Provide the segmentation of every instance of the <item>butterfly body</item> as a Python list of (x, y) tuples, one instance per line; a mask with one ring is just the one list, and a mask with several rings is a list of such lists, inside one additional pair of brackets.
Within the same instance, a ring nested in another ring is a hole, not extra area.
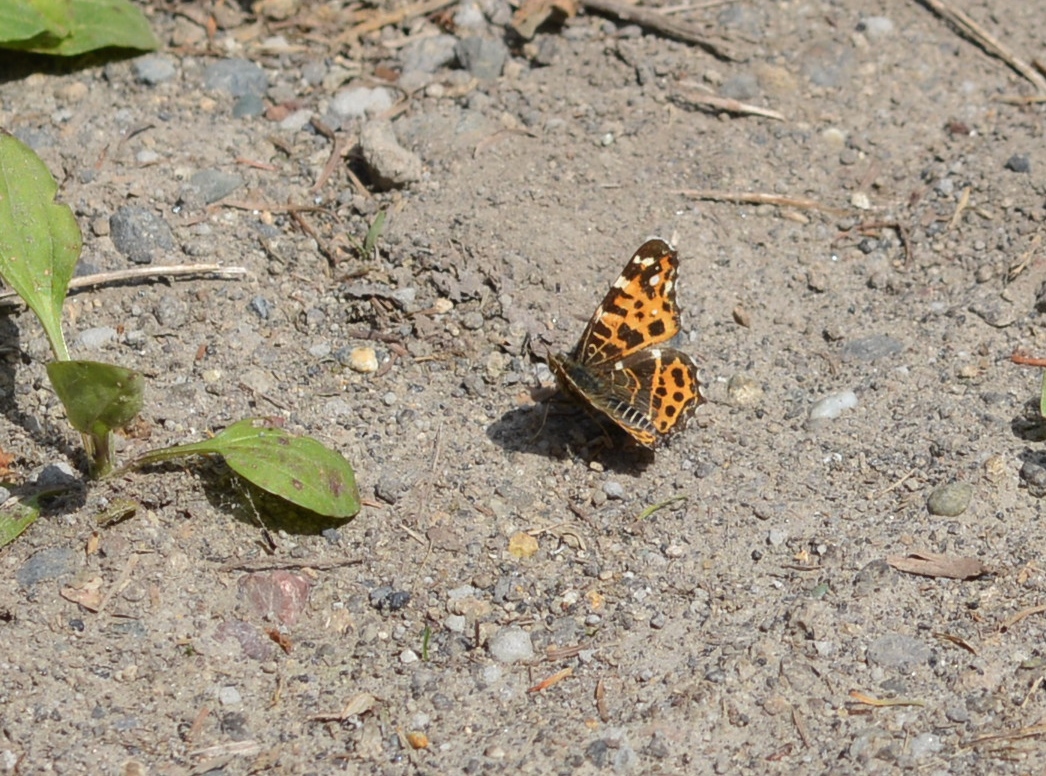
[(679, 333), (679, 315), (675, 300), (675, 279), (678, 267), (678, 254), (662, 240), (654, 239), (642, 244), (598, 307), (571, 354), (549, 357), (548, 364), (562, 390), (589, 408), (607, 417), (643, 446), (654, 448), (676, 431), (683, 428), (701, 400), (696, 366), (689, 356), (677, 349), (658, 347)]

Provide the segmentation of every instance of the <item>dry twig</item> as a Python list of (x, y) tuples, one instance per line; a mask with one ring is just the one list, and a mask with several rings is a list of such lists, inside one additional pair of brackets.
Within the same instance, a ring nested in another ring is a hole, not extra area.
[(792, 197), (759, 192), (734, 192), (715, 190), (680, 190), (676, 192), (694, 199), (728, 202), (740, 204), (768, 204), (791, 208), (817, 210), (838, 215), (846, 214), (848, 210), (825, 205), (812, 199)]
[(725, 51), (718, 45), (713, 43), (694, 26), (683, 22), (675, 21), (659, 11), (635, 6), (619, 0), (582, 0), (582, 4), (587, 10), (614, 17), (656, 31), (667, 37), (696, 45), (702, 48), (710, 54), (724, 61), (737, 61), (737, 57)]
[(398, 24), (410, 19), (431, 14), (445, 7), (453, 4), (454, 0), (422, 0), (407, 7), (391, 11), (375, 13), (371, 18), (352, 27), (341, 34), (336, 41), (337, 45), (348, 44), (354, 44), (361, 36), (381, 29), (386, 26)]
[[(151, 266), (95, 274), (73, 278), (68, 285), (69, 290), (74, 290), (140, 279), (210, 275), (222, 278), (240, 277), (248, 273), (245, 267), (226, 267), (216, 264)], [(17, 296), (15, 291), (0, 292), (0, 305)]]
[(1046, 92), (1046, 79), (1031, 66), (1018, 57), (962, 11), (952, 7), (942, 0), (919, 0), (925, 5), (947, 21), (955, 26), (965, 35), (991, 55), (1000, 59), (1035, 86), (1040, 93)]
[(692, 91), (684, 92), (680, 91), (672, 96), (676, 101), (692, 105), (707, 105), (717, 110), (733, 114), (744, 115), (755, 115), (782, 121), (786, 120), (785, 116), (777, 111), (737, 101), (733, 99)]

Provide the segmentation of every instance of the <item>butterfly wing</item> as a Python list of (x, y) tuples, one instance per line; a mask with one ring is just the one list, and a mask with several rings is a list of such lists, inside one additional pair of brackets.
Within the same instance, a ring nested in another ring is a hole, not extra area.
[(593, 409), (605, 415), (642, 445), (653, 449), (671, 434), (683, 428), (701, 401), (696, 365), (688, 355), (677, 350), (652, 348), (636, 352), (615, 363), (612, 368), (596, 372), (571, 359), (551, 359), (549, 363), (561, 385)]
[(643, 349), (668, 341), (679, 332), (679, 314), (675, 299), (675, 283), (678, 266), (678, 253), (662, 240), (652, 239), (643, 244), (632, 257), (599, 306), (582, 335), (572, 355), (575, 361), (592, 366), (619, 361)]

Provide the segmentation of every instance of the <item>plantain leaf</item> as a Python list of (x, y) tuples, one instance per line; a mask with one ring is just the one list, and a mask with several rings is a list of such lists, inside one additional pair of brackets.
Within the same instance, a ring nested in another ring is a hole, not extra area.
[(340, 519), (354, 516), (360, 509), (359, 493), (352, 467), (341, 454), (327, 448), (315, 439), (293, 435), (261, 419), (245, 419), (231, 425), (211, 439), (202, 442), (171, 447), (146, 453), (131, 465), (138, 466), (182, 456), (197, 454), (217, 454), (222, 456), (233, 471), (262, 490), (319, 515)]
[(0, 548), (12, 542), (30, 526), (38, 517), (40, 513), (39, 507), (35, 502), (31, 503), (22, 502), (17, 504), (12, 508), (4, 508), (0, 513)]
[[(3, 0), (0, 5), (0, 37), (3, 47), (38, 53), (65, 56), (73, 56), (108, 47), (153, 50), (160, 46), (141, 12), (127, 0)], [(17, 23), (11, 27), (3, 27), (6, 16), (17, 19)]]
[(49, 40), (56, 41), (68, 34), (68, 30), (61, 24), (62, 12), (55, 13), (56, 7), (63, 4), (47, 0), (35, 2), (28, 0), (8, 0), (0, 4), (0, 45), (28, 41), (39, 36), (41, 41)]
[(70, 422), (78, 431), (99, 436), (126, 425), (138, 415), (143, 403), (144, 378), (140, 373), (122, 367), (91, 361), (62, 361), (48, 363), (47, 368), (48, 375), (56, 392), (66, 409)]
[(11, 135), (0, 132), (0, 276), (12, 287), (39, 318), (57, 359), (68, 360), (68, 354), (61, 328), (61, 312), (67, 289), (82, 247), (81, 233), (69, 206), (53, 202), (58, 186), (46, 166), (34, 152)]

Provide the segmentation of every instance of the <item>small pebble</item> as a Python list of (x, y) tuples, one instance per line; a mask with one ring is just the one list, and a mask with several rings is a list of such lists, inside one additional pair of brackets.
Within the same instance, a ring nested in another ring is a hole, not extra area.
[(169, 57), (157, 54), (151, 54), (137, 58), (133, 64), (135, 75), (139, 82), (149, 85), (155, 85), (172, 79), (176, 73), (175, 62)]
[(892, 20), (886, 17), (878, 16), (864, 18), (858, 25), (858, 30), (864, 32), (867, 38), (871, 41), (875, 41), (887, 37), (892, 34), (894, 27)]
[(78, 566), (78, 556), (73, 550), (63, 547), (51, 547), (37, 552), (22, 564), (15, 573), (15, 580), (21, 588), (30, 588), (42, 581), (58, 578), (74, 572)]
[(429, 37), (417, 37), (401, 49), (400, 56), (404, 73), (417, 72), (431, 74), (453, 63), (456, 57), (455, 48), (457, 41), (457, 37), (447, 34), (442, 34)]
[(491, 637), (487, 645), (488, 650), (493, 658), (500, 663), (512, 663), (532, 659), (535, 654), (530, 635), (521, 628), (513, 626), (501, 629)]
[(746, 407), (758, 405), (763, 399), (764, 391), (757, 381), (747, 375), (737, 374), (731, 377), (727, 386), (727, 394), (732, 405), (739, 407)]
[(906, 635), (895, 633), (891, 633), (878, 638), (869, 645), (866, 654), (866, 658), (869, 663), (891, 668), (907, 668), (927, 662), (932, 655), (931, 649), (922, 641)]
[(232, 686), (222, 686), (218, 692), (218, 699), (220, 704), (224, 706), (237, 705), (242, 702), (242, 696), (236, 687)]
[(100, 349), (106, 345), (116, 340), (117, 336), (117, 332), (114, 328), (102, 326), (90, 328), (81, 332), (77, 339), (80, 346), (86, 349), (93, 350)]
[(603, 483), (602, 489), (605, 495), (610, 499), (615, 499), (619, 500), (624, 499), (625, 495), (624, 487), (619, 482), (612, 480)]
[(400, 654), (399, 658), (401, 663), (408, 665), (419, 661), (419, 657), (412, 649), (405, 649)]
[[(198, 202), (207, 205), (216, 202), (232, 193), (245, 184), (243, 177), (237, 174), (215, 169), (203, 169), (193, 174), (188, 181), (188, 185)], [(187, 199), (183, 191), (183, 199)]]
[(348, 358), (348, 368), (362, 374), (367, 374), (378, 371), (378, 353), (371, 347), (358, 347), (349, 353)]
[(260, 116), (264, 113), (265, 108), (265, 104), (260, 96), (253, 94), (247, 94), (237, 99), (233, 107), (232, 114), (234, 118), (246, 118)]
[(904, 346), (901, 342), (886, 335), (873, 335), (851, 340), (844, 345), (841, 352), (841, 358), (845, 361), (873, 361), (898, 354), (904, 350)]
[(264, 95), (268, 87), (268, 77), (262, 68), (252, 62), (241, 59), (225, 59), (217, 62), (207, 67), (204, 73), (204, 87), (212, 91), (222, 91), (230, 94), (234, 97), (241, 97), (248, 94), (252, 94), (260, 96)]
[(420, 179), (422, 174), (423, 165), (419, 156), (400, 145), (390, 122), (384, 120), (368, 122), (360, 132), (360, 151), (378, 189), (385, 190), (403, 187)]
[(836, 419), (846, 410), (857, 407), (858, 401), (856, 394), (852, 391), (845, 391), (823, 398), (814, 404), (809, 413), (809, 420)]
[(910, 754), (914, 760), (921, 760), (926, 758), (927, 756), (937, 754), (943, 750), (943, 744), (940, 738), (937, 734), (927, 732), (914, 737), (911, 741), (909, 747)]
[(394, 99), (390, 91), (382, 87), (369, 88), (365, 87), (351, 87), (337, 93), (331, 101), (330, 106), (331, 113), (341, 118), (361, 118), (367, 115), (380, 113), (392, 107)]
[(249, 305), (249, 309), (262, 320), (267, 320), (271, 317), (272, 305), (265, 297), (259, 295), (252, 298)]
[(1031, 172), (1030, 157), (1026, 154), (1014, 154), (1005, 162), (1005, 168), (1013, 172), (1026, 174)]
[(455, 53), (462, 66), (474, 77), (481, 80), (492, 80), (498, 78), (501, 74), (509, 53), (507, 45), (499, 39), (474, 36), (466, 38), (457, 42), (455, 46)]
[(959, 482), (939, 486), (932, 491), (927, 501), (927, 506), (930, 514), (939, 516), (954, 517), (963, 513), (969, 507), (974, 491), (973, 487), (970, 483)]
[(1020, 470), (1020, 478), (1027, 488), (1030, 495), (1036, 498), (1043, 498), (1046, 494), (1046, 460), (1038, 456), (1028, 456)]
[(459, 634), (464, 633), (467, 625), (467, 619), (464, 615), (452, 614), (446, 617), (443, 622), (444, 626), (450, 632)]
[(110, 218), (110, 237), (116, 249), (133, 263), (150, 264), (157, 255), (176, 249), (173, 233), (164, 219), (152, 211), (142, 207), (126, 206), (118, 209)]

